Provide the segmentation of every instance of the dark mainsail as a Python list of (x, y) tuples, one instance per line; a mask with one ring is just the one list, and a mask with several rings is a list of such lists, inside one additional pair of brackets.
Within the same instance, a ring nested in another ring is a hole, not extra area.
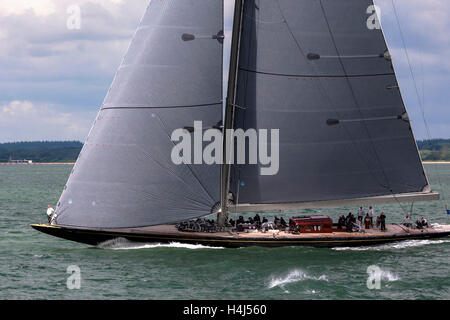
[(171, 159), (173, 144), (170, 138), (173, 130), (193, 125), (194, 121), (203, 121), (203, 127), (213, 127), (222, 120), (222, 73), (223, 31), (223, 4), (221, 0), (165, 0), (151, 2), (132, 41), (131, 45), (117, 73), (57, 206), (58, 224), (71, 226), (109, 228), (147, 226), (168, 223), (206, 215), (220, 198), (220, 166), (203, 164), (175, 165)]
[[(261, 165), (234, 165), (231, 186), (234, 193), (239, 193), (239, 204), (263, 204), (254, 210), (264, 210), (264, 204), (275, 204), (266, 208), (273, 210), (281, 207), (276, 204), (351, 199), (410, 193), (426, 193), (428, 184), (418, 152), (383, 33), (373, 20), (375, 11), (372, 0), (246, 0), (244, 6), (236, 105), (235, 128), (279, 129), (280, 141), (279, 146), (280, 162), (278, 174), (271, 176), (260, 175)], [(241, 211), (252, 211), (251, 206), (244, 207)]]

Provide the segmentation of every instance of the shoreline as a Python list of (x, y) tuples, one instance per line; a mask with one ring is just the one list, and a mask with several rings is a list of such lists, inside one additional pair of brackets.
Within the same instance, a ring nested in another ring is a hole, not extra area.
[(421, 163), (426, 164), (450, 164), (450, 161), (424, 161)]

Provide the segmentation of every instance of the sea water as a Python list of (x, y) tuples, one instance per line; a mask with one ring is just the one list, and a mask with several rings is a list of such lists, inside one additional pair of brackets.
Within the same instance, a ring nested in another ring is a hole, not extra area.
[[(268, 248), (255, 247), (234, 249), (214, 248), (199, 245), (146, 243), (136, 243), (123, 239), (114, 239), (94, 247), (52, 237), (33, 230), (29, 225), (35, 223), (46, 222), (46, 209), (48, 204), (55, 204), (72, 168), (70, 165), (0, 165), (0, 299), (450, 299), (450, 238), (427, 240), (416, 240), (369, 247), (324, 249), (300, 247)], [(425, 167), (434, 189), (442, 193), (445, 199), (450, 199), (450, 164), (432, 164)], [(413, 210), (413, 219), (424, 216), (432, 223), (450, 223), (444, 209), (444, 201), (414, 203)], [(405, 210), (411, 210), (411, 204), (375, 205), (376, 215), (385, 210), (389, 223), (399, 223), (403, 217)], [(353, 208), (305, 210), (286, 214), (328, 214), (335, 220), (339, 215), (358, 210)], [(380, 271), (380, 289), (368, 289), (369, 266), (376, 266)], [(70, 278), (75, 267), (79, 272), (79, 289), (70, 289)], [(265, 215), (270, 219), (275, 213)]]

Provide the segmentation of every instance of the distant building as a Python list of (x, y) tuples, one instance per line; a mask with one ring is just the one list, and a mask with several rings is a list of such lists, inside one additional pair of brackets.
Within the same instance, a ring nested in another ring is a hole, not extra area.
[(20, 160), (15, 160), (10, 157), (8, 161), (8, 163), (13, 164), (33, 164), (33, 160), (22, 159)]

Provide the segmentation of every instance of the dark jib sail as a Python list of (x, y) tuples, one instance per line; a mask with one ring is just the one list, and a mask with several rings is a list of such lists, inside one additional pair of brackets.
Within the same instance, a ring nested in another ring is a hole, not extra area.
[(179, 221), (208, 214), (215, 203), (219, 200), (220, 178), (220, 166), (203, 164), (175, 165), (171, 159), (173, 144), (170, 137), (174, 129), (193, 126), (194, 120), (203, 122), (203, 127), (212, 127), (222, 120), (222, 64), (223, 42), (223, 4), (221, 0), (166, 0), (151, 1), (102, 106), (57, 206), (57, 223), (61, 225), (104, 228), (148, 226)]
[[(395, 75), (389, 52), (371, 0), (246, 0), (244, 6), (237, 94), (235, 128), (279, 129), (279, 173), (273, 176), (260, 175), (261, 165), (234, 165), (231, 187), (235, 193), (239, 192), (239, 203), (243, 205), (242, 211), (252, 211), (252, 207), (244, 204), (265, 204), (296, 203), (361, 198), (410, 193), (427, 193), (427, 181)], [(254, 207), (255, 211), (264, 210), (264, 205)], [(270, 209), (283, 208), (274, 204)]]

